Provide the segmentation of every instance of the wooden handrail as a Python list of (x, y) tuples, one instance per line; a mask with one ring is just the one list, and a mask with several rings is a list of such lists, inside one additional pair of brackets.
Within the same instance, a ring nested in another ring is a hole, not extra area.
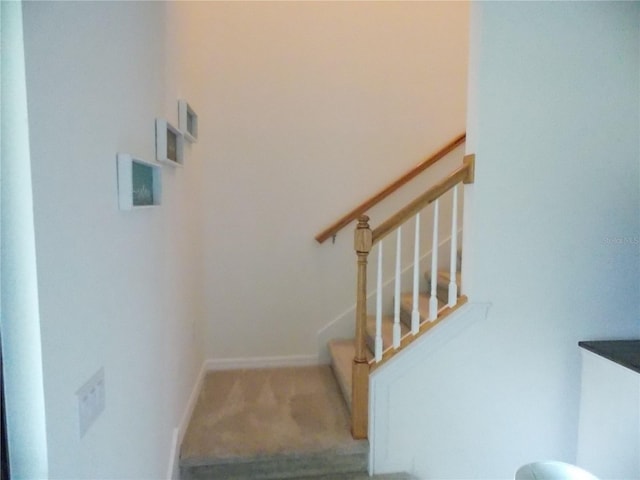
[(434, 154), (414, 167), (409, 171), (366, 201), (361, 204), (345, 215), (329, 227), (314, 237), (318, 243), (322, 243), (334, 235), (339, 231), (361, 215), (414, 178), (463, 143), (467, 137), (465, 132), (454, 139)]
[(429, 204), (437, 199), (460, 182), (469, 183), (473, 183), (474, 177), (475, 155), (471, 154), (464, 157), (464, 164), (457, 169), (440, 182), (421, 195), (405, 207), (378, 226), (372, 233), (372, 242), (374, 244), (390, 233)]

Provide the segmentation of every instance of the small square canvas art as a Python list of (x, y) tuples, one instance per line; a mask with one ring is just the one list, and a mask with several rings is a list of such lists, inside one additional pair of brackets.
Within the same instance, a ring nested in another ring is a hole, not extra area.
[(140, 159), (134, 158), (130, 154), (118, 153), (117, 158), (118, 191), (119, 205), (121, 210), (129, 210), (160, 205), (161, 201), (161, 170), (160, 166)]
[(167, 134), (167, 158), (173, 161), (177, 162), (177, 135), (168, 129)]
[(197, 142), (198, 134), (198, 116), (190, 105), (184, 100), (179, 100), (178, 104), (179, 126), (185, 137), (189, 142), (193, 143)]
[(184, 137), (181, 131), (176, 128), (164, 119), (156, 119), (156, 159), (161, 162), (167, 163), (176, 166), (182, 166), (184, 162)]

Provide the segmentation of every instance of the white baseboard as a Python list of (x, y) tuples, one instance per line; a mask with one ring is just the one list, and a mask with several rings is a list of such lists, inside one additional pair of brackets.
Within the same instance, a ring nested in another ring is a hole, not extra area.
[(194, 409), (196, 405), (199, 394), (202, 388), (202, 386), (207, 369), (207, 361), (204, 361), (201, 367), (190, 395), (179, 426), (179, 435), (178, 440), (180, 445), (181, 445)]
[(180, 423), (173, 431), (169, 460), (169, 464), (167, 472), (167, 480), (179, 480), (179, 461), (180, 449), (190, 420), (197, 401), (198, 396), (201, 390), (203, 381), (207, 370), (206, 366), (208, 362), (204, 361), (201, 367), (184, 410)]
[(209, 359), (205, 362), (206, 370), (212, 371), (217, 370), (248, 369), (270, 368), (279, 367), (294, 367), (318, 365), (319, 361), (318, 355), (293, 355), (291, 356), (257, 357), (235, 358)]
[(166, 476), (167, 480), (179, 480), (179, 444), (178, 440), (179, 436), (179, 428), (175, 428), (173, 432), (169, 458), (169, 464)]

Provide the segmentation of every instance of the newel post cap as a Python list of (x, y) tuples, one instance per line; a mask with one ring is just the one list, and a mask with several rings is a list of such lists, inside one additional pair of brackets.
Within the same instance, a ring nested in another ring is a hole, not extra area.
[(372, 232), (369, 226), (369, 217), (365, 215), (361, 215), (358, 219), (358, 223), (355, 231), (354, 238), (354, 248), (357, 253), (369, 253), (372, 247)]

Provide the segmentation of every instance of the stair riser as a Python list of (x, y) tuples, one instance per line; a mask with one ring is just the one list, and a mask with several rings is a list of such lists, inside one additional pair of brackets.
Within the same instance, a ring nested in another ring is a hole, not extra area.
[[(411, 327), (412, 313), (411, 311), (404, 308), (400, 308), (400, 321), (404, 323), (410, 330)], [(425, 316), (421, 314), (420, 317), (420, 323), (424, 322), (427, 318)]]
[(338, 367), (333, 360), (331, 365), (333, 373), (336, 379), (349, 413), (351, 413), (352, 404), (351, 399), (352, 395), (350, 382), (343, 377), (349, 373), (345, 373), (338, 371)]
[(366, 344), (369, 350), (373, 353), (375, 353), (375, 338), (368, 334), (366, 336)]
[[(443, 280), (439, 280), (436, 289), (436, 295), (439, 300), (444, 303), (448, 303), (448, 297), (449, 283)], [(430, 275), (425, 275), (427, 282), (427, 291), (430, 292), (431, 288)]]
[[(448, 303), (449, 279), (449, 274), (440, 272), (438, 278), (436, 289), (436, 295), (438, 299), (444, 303)], [(425, 279), (427, 280), (428, 290), (430, 293), (431, 287), (431, 276), (429, 272), (425, 272)], [(460, 297), (460, 276), (458, 273), (457, 277), (458, 291), (458, 297)]]
[(404, 310), (406, 309), (401, 308), (400, 313), (400, 321), (404, 323), (408, 328), (411, 328), (411, 312)]
[(332, 478), (339, 478), (351, 474), (367, 473), (368, 453), (355, 453), (350, 455), (320, 455), (297, 457), (290, 456), (285, 458), (268, 458), (247, 462), (232, 462), (209, 465), (193, 466), (182, 466), (180, 470), (180, 480), (273, 480), (298, 479), (306, 477), (328, 476)]
[(352, 400), (351, 402), (352, 392), (352, 370), (353, 360), (355, 353), (355, 347), (353, 341), (335, 340), (329, 343), (329, 350), (331, 358), (331, 367), (348, 409), (351, 414)]
[(326, 476), (322, 476), (302, 477), (295, 480), (418, 480), (418, 478), (406, 473), (399, 473), (385, 474), (369, 476), (368, 473), (355, 473), (339, 475), (334, 474)]

